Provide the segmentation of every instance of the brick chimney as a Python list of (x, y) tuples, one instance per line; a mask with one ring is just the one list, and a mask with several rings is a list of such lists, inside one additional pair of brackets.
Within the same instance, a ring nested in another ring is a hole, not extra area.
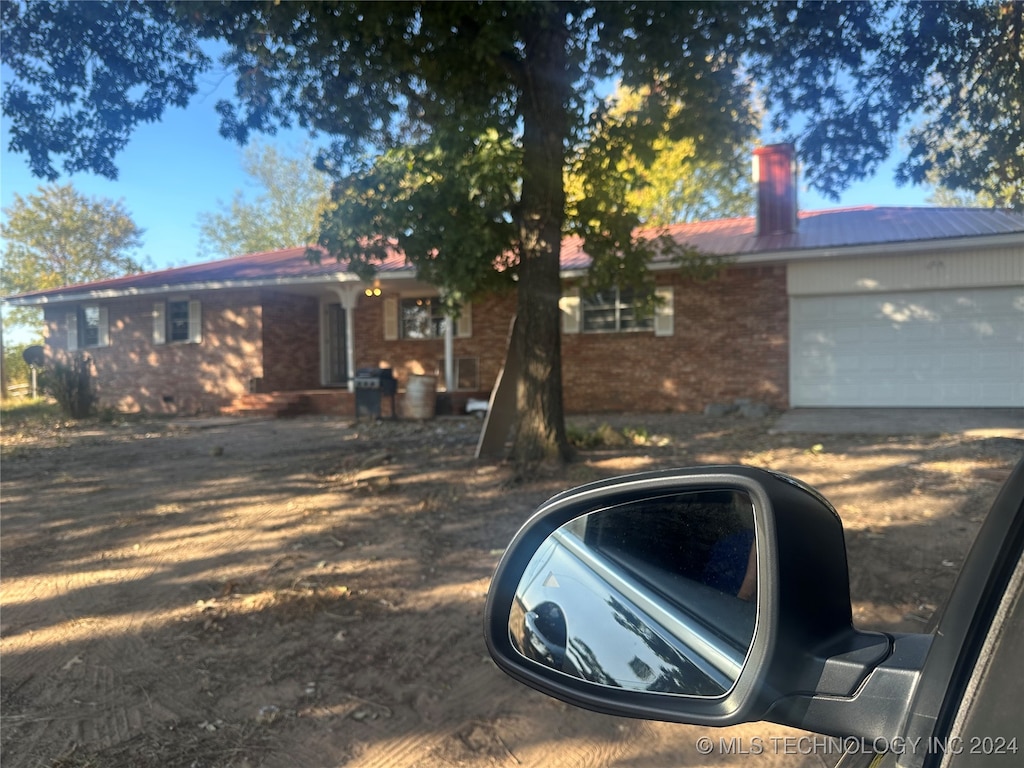
[(754, 180), (757, 190), (757, 236), (795, 233), (797, 225), (796, 171), (795, 150), (792, 144), (774, 144), (755, 149), (753, 166)]

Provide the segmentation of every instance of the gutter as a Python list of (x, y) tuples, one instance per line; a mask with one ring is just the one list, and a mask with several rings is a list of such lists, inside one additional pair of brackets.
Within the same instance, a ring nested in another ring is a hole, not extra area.
[[(132, 288), (118, 288), (87, 290), (84, 286), (81, 291), (53, 296), (26, 296), (3, 299), (3, 303), (9, 306), (36, 306), (71, 303), (102, 299), (160, 295), (199, 291), (211, 291), (227, 289), (248, 288), (327, 285), (362, 282), (357, 276), (345, 273), (302, 277), (207, 281)], [(408, 274), (391, 272), (379, 274), (381, 279), (408, 278)]]

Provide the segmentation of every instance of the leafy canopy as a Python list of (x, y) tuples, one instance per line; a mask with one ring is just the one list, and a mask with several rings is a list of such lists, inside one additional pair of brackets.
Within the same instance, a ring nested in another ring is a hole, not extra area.
[[(748, 108), (734, 115), (736, 122), (747, 122), (747, 139), (723, 144), (686, 138), (671, 141), (671, 125), (687, 107), (680, 103), (670, 106), (659, 135), (650, 145), (648, 156), (642, 158), (630, 145), (624, 147), (611, 171), (620, 183), (629, 184), (624, 194), (627, 206), (635, 211), (641, 224), (648, 227), (752, 215), (755, 201), (750, 175), (750, 161), (754, 147), (754, 137), (760, 130), (760, 116)], [(634, 120), (643, 103), (643, 94), (619, 86), (608, 98), (607, 132), (615, 130), (619, 122)], [(567, 182), (569, 219), (574, 220), (574, 207), (587, 205), (588, 198), (601, 196), (575, 168), (571, 159)], [(575, 160), (585, 169), (584, 152)]]
[(836, 198), (847, 182), (870, 177), (893, 152), (901, 136), (907, 154), (896, 170), (897, 183), (936, 183), (948, 189), (987, 194), (999, 205), (1024, 211), (1024, 67), (1024, 2), (979, 0), (935, 1), (886, 0), (878, 2), (801, 2), (766, 5), (767, 12), (752, 36), (750, 73), (760, 85), (774, 130), (796, 143), (809, 185)]
[(253, 198), (248, 200), (243, 190), (236, 190), (230, 205), (219, 201), (220, 211), (199, 214), (200, 246), (202, 255), (231, 256), (307, 245), (317, 242), (320, 218), (330, 199), (330, 178), (315, 169), (316, 151), (308, 144), (297, 154), (289, 155), (269, 144), (253, 143), (243, 153), (242, 168), (260, 192)]
[[(136, 226), (123, 202), (85, 196), (70, 184), (52, 185), (37, 188), (37, 193), (26, 197), (15, 194), (13, 203), (3, 211), (5, 220), (0, 228), (5, 243), (3, 268), (0, 272), (0, 294), (5, 296), (72, 285), (141, 272), (148, 266), (147, 261), (136, 256), (136, 251), (141, 247), (143, 231)], [(39, 311), (26, 308), (12, 307), (5, 312), (13, 324), (39, 324)]]
[(33, 175), (55, 182), (61, 174), (88, 171), (117, 179), (116, 154), (124, 148), (137, 124), (158, 121), (168, 105), (184, 107), (197, 89), (196, 76), (210, 64), (192, 31), (180, 25), (170, 5), (164, 3), (74, 2), (0, 2), (0, 21), (4, 36), (0, 60), (14, 75), (6, 79), (2, 102), (3, 113), (10, 118), (9, 149), (26, 154)]

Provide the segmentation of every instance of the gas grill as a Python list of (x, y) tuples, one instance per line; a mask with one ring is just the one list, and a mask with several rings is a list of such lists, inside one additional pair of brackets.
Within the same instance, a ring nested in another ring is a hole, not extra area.
[(390, 398), (390, 414), (392, 419), (396, 417), (396, 402), (397, 382), (390, 368), (363, 368), (357, 370), (354, 378), (356, 419), (365, 416), (378, 419), (382, 418), (382, 400), (385, 396)]

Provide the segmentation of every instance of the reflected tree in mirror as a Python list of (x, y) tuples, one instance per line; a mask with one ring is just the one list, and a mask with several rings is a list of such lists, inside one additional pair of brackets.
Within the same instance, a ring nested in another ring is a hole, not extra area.
[(756, 542), (752, 502), (747, 493), (729, 488), (663, 495), (596, 510), (568, 522), (549, 536), (537, 550), (519, 583), (509, 619), (510, 638), (519, 653), (538, 664), (602, 685), (641, 691), (712, 697), (726, 694), (734, 685), (752, 641), (757, 613)]

